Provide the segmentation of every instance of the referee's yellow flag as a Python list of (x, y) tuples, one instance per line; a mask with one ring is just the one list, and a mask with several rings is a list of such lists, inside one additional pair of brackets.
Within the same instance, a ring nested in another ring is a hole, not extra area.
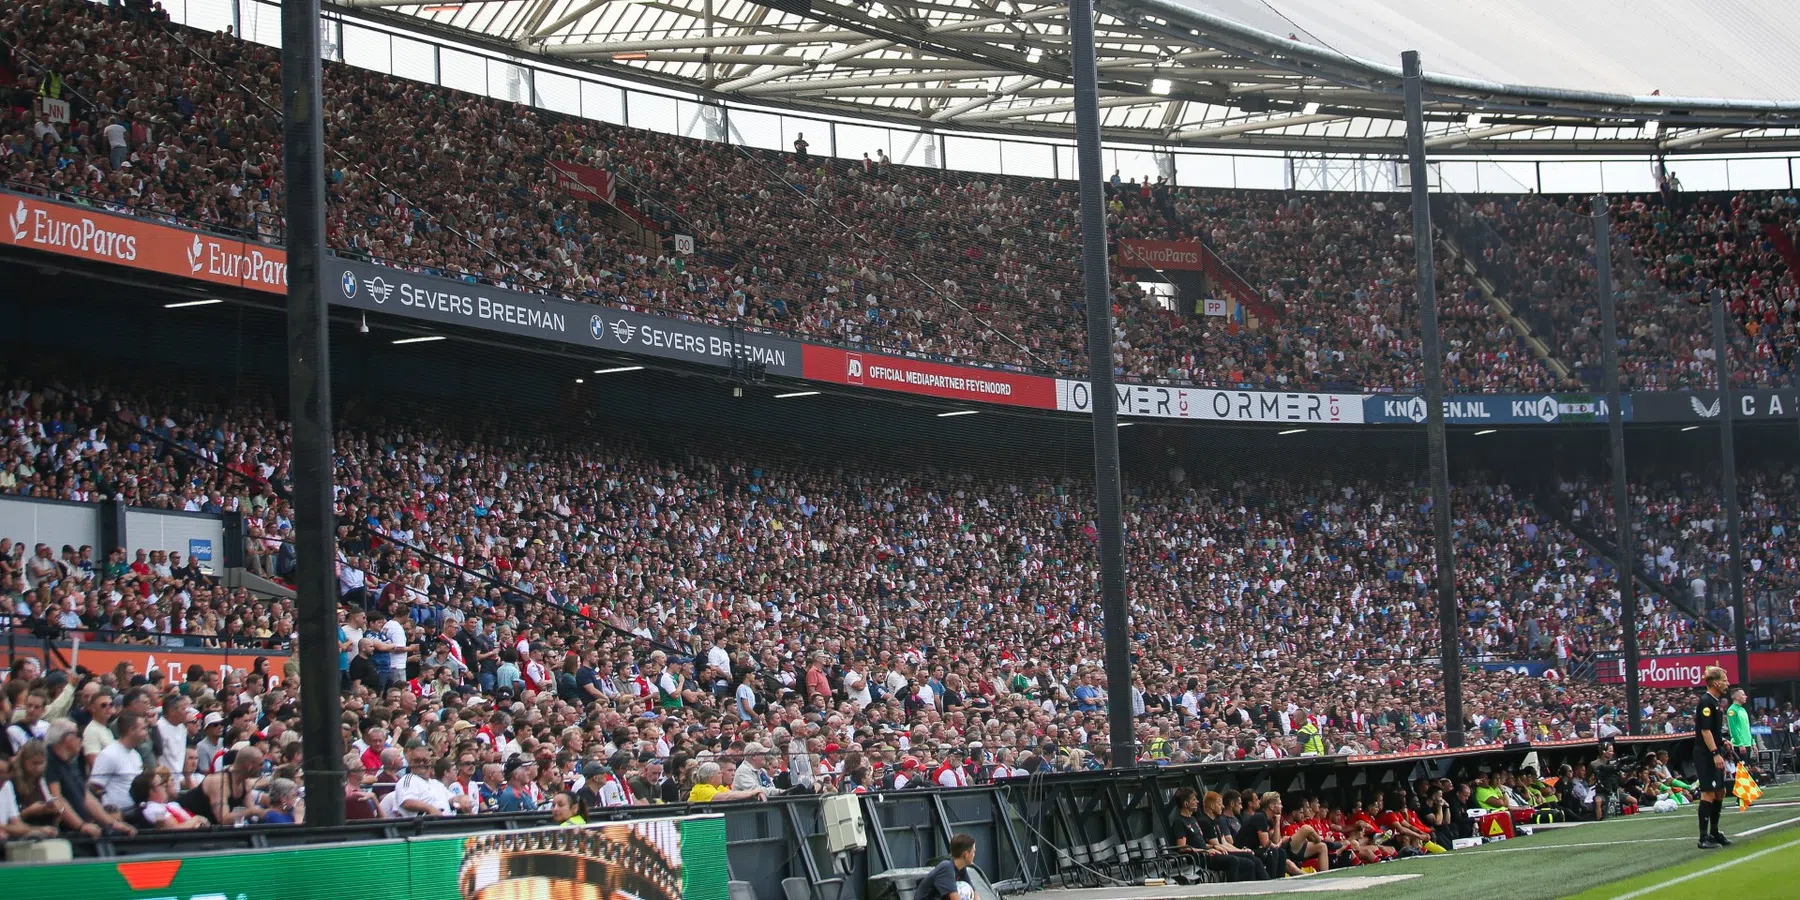
[(1763, 793), (1749, 773), (1747, 767), (1739, 765), (1736, 776), (1733, 792), (1740, 802), (1740, 811), (1747, 810)]

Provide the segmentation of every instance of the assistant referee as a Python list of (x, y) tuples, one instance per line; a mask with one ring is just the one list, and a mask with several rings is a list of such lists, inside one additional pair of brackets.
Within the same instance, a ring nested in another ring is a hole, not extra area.
[(1731, 844), (1731, 840), (1719, 833), (1718, 825), (1725, 789), (1726, 774), (1725, 709), (1722, 701), (1726, 694), (1728, 678), (1724, 670), (1716, 666), (1706, 668), (1704, 675), (1704, 690), (1699, 697), (1694, 716), (1696, 740), (1695, 753), (1700, 801), (1696, 804), (1699, 823), (1698, 849), (1713, 849)]

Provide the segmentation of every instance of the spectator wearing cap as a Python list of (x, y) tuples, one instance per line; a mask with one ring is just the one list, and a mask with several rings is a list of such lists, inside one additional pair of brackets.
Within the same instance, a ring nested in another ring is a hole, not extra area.
[(891, 787), (895, 789), (904, 789), (910, 784), (915, 784), (921, 782), (923, 777), (920, 772), (921, 765), (916, 757), (908, 755), (902, 758), (897, 770), (891, 774)]
[(505, 766), (506, 786), (496, 794), (494, 808), (496, 812), (529, 812), (537, 810), (537, 803), (533, 798), (535, 791), (533, 783), (538, 773), (537, 762), (530, 756), (514, 756)]
[(196, 745), (196, 771), (203, 775), (216, 771), (225, 749), (223, 741), (225, 721), (225, 716), (216, 710), (206, 713), (202, 721), (201, 735)]
[(783, 792), (775, 787), (773, 779), (768, 770), (770, 748), (758, 742), (753, 741), (746, 744), (743, 749), (743, 764), (739, 766), (732, 780), (732, 789), (736, 792), (751, 792), (760, 791), (764, 797), (771, 797)]

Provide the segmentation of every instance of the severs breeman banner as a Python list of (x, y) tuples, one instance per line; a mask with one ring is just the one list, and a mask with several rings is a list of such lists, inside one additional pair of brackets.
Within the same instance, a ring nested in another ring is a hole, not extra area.
[(804, 347), (804, 378), (809, 380), (949, 399), (1037, 409), (1056, 409), (1056, 380), (1046, 376), (935, 362), (809, 344)]
[(729, 367), (734, 357), (765, 365), (770, 375), (801, 376), (801, 343), (793, 338), (743, 330), (706, 322), (690, 322), (439, 277), (335, 257), (327, 259), (325, 269), (326, 291), (331, 304), (430, 322), (712, 366)]
[(56, 897), (69, 900), (313, 900), (320, 898), (355, 898), (359, 900), (511, 900), (544, 897), (631, 897), (640, 900), (728, 900), (728, 876), (723, 816), (653, 819), (571, 828), (549, 828), (440, 837), (356, 842), (276, 849), (53, 863), (0, 865), (0, 888), (7, 897)]
[[(1119, 415), (1197, 421), (1257, 422), (1310, 424), (1359, 424), (1364, 422), (1364, 395), (1290, 392), (1244, 391), (1128, 384), (1116, 385), (1117, 406)], [(1066, 379), (1057, 379), (1056, 408), (1061, 411), (1092, 414), (1092, 394), (1089, 382)]]

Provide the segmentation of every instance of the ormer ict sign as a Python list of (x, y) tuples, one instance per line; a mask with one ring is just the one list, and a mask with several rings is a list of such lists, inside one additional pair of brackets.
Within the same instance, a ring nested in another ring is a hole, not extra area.
[[(1364, 420), (1364, 395), (1290, 392), (1242, 391), (1129, 384), (1116, 385), (1117, 408), (1120, 415), (1198, 421), (1262, 422), (1312, 424), (1361, 424)], [(1092, 414), (1092, 388), (1088, 381), (1057, 379), (1057, 410)]]

